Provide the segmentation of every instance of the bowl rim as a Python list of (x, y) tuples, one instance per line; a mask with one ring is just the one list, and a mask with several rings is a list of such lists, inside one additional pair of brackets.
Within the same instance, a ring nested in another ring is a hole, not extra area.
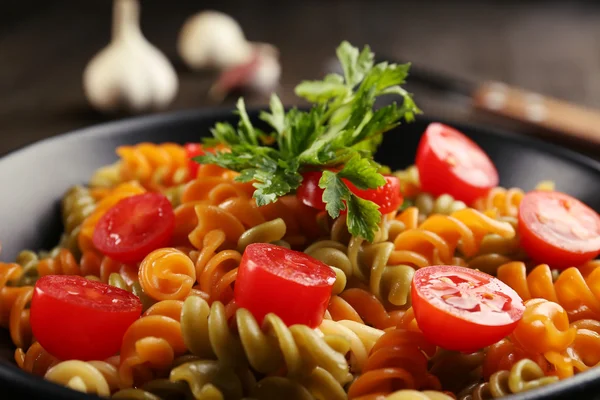
[[(100, 123), (76, 129), (27, 144), (12, 150), (0, 157), (0, 169), (5, 160), (15, 158), (53, 142), (78, 140), (82, 137), (95, 137), (100, 136), (111, 137), (120, 135), (129, 129), (152, 125), (166, 125), (178, 121), (205, 119), (221, 120), (231, 118), (233, 107), (209, 107), (205, 108), (162, 112), (149, 115), (133, 116), (113, 121)], [(541, 152), (579, 164), (600, 173), (600, 162), (573, 150), (529, 136), (485, 125), (450, 121), (440, 117), (439, 121), (465, 131), (475, 131), (487, 136), (493, 136), (535, 149)], [(0, 381), (11, 381), (8, 391), (13, 387), (20, 391), (30, 388), (31, 392), (30, 396), (40, 396), (40, 398), (54, 398), (79, 400), (100, 399), (98, 396), (77, 392), (24, 371), (8, 362), (1, 361), (0, 366)], [(507, 399), (532, 400), (537, 398), (570, 396), (569, 392), (578, 387), (595, 382), (600, 388), (600, 367), (581, 373), (552, 385), (535, 389), (515, 395), (509, 395)], [(247, 112), (254, 121), (259, 112), (266, 109), (265, 107), (250, 107)], [(428, 122), (438, 121), (438, 119), (425, 116), (417, 116), (417, 120)]]

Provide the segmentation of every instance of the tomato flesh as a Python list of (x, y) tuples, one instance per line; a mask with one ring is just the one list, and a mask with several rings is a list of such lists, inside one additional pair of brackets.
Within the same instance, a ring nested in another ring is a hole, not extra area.
[(505, 337), (512, 332), (523, 315), (524, 309), (523, 301), (513, 289), (498, 279), (478, 271), (456, 266), (433, 266), (417, 270), (413, 278), (411, 296), (415, 318), (425, 337), (433, 343), (445, 349), (466, 352), (472, 352), (492, 344)]
[(304, 324), (314, 328), (320, 325), (329, 302), (333, 285), (335, 281), (335, 272), (325, 264), (303, 253), (295, 251), (279, 246), (263, 243), (256, 243), (248, 246), (244, 253), (239, 267), (234, 289), (235, 302), (240, 307), (248, 309), (260, 324), (268, 313), (273, 313), (280, 317), (286, 325)]
[(370, 189), (362, 190), (357, 188), (350, 182), (346, 181), (347, 186), (354, 194), (363, 199), (372, 201), (379, 206), (379, 210), (383, 215), (397, 210), (401, 205), (403, 201), (403, 197), (401, 195), (400, 186), (400, 182), (398, 178), (394, 176), (384, 176), (386, 184), (376, 189)]
[(417, 152), (416, 163), (422, 190), (436, 196), (444, 194), (449, 194), (458, 200), (471, 204), (477, 199), (486, 195), (489, 190), (498, 185), (499, 181), (498, 173), (494, 165), (488, 156), (479, 146), (466, 136), (453, 128), (439, 123), (432, 123), (427, 128), (420, 141)]
[(518, 228), (520, 236), (520, 243), (527, 253), (535, 262), (547, 264), (554, 268), (564, 269), (573, 266), (578, 266), (594, 258), (600, 254), (600, 216), (593, 210), (578, 200), (564, 193), (543, 191), (533, 191), (526, 194), (519, 205), (519, 221)]
[[(379, 211), (383, 214), (389, 213), (398, 209), (403, 201), (400, 190), (400, 184), (399, 179), (393, 176), (384, 176), (386, 183), (382, 186), (376, 189), (359, 189), (346, 179), (342, 179), (353, 193), (359, 197), (373, 202), (379, 206)], [(324, 190), (317, 186), (322, 175), (321, 171), (311, 171), (303, 174), (303, 182), (297, 190), (297, 197), (305, 204), (311, 207), (321, 210), (325, 210), (325, 204), (322, 199)]]
[(120, 347), (122, 338), (128, 327), (141, 316), (142, 304), (138, 297), (124, 290), (99, 282), (88, 280), (80, 276), (49, 275), (41, 278), (36, 282), (30, 308), (30, 320), (33, 334), (43, 348), (56, 357), (62, 360), (74, 359), (83, 360), (103, 360), (117, 353)]
[(141, 261), (147, 254), (156, 249), (168, 245), (175, 227), (175, 216), (170, 202), (165, 196), (159, 193), (145, 193), (123, 199), (106, 212), (96, 225), (93, 236), (93, 242), (96, 248), (106, 255), (118, 261), (125, 263), (133, 263)]
[(198, 174), (199, 169), (201, 165), (192, 159), (193, 158), (205, 154), (202, 144), (198, 143), (187, 143), (184, 147), (185, 151), (188, 158), (188, 168), (189, 174), (191, 178), (196, 178)]

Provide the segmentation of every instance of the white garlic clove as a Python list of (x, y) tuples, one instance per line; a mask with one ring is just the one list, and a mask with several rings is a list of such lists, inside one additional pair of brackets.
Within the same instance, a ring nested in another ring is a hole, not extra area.
[(99, 111), (112, 112), (119, 110), (126, 110), (132, 112), (139, 112), (163, 109), (171, 103), (177, 93), (178, 81), (176, 73), (168, 59), (145, 39), (139, 27), (139, 5), (138, 0), (114, 0), (113, 29), (113, 37), (111, 43), (97, 54), (88, 64), (83, 75), (83, 85), (86, 96), (91, 105)]
[(253, 52), (252, 46), (248, 43), (240, 26), (235, 19), (224, 13), (210, 10), (201, 12), (188, 18), (182, 28), (178, 40), (178, 52), (183, 61), (192, 69), (199, 69), (210, 68), (225, 69), (233, 66), (247, 63), (251, 60)]

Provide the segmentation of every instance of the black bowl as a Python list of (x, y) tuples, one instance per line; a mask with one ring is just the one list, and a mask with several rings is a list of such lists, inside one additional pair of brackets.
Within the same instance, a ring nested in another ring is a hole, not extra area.
[[(115, 148), (120, 145), (142, 142), (179, 142), (198, 141), (216, 121), (233, 120), (229, 109), (181, 112), (133, 119), (92, 127), (42, 141), (10, 154), (0, 160), (0, 186), (4, 194), (0, 199), (0, 237), (3, 261), (12, 261), (21, 249), (49, 249), (56, 243), (62, 229), (59, 214), (59, 201), (64, 192), (72, 185), (86, 182), (96, 168), (116, 161)], [(457, 126), (487, 151), (499, 170), (502, 185), (530, 189), (541, 180), (550, 179), (555, 181), (558, 189), (579, 198), (596, 210), (600, 210), (600, 163), (573, 152), (527, 138), (471, 126)], [(13, 358), (14, 348), (6, 331), (0, 330), (0, 398), (87, 399), (95, 398), (53, 384), (23, 372), (14, 365)], [(377, 157), (379, 161), (394, 168), (403, 168), (413, 163), (418, 140), (429, 120), (419, 119), (415, 123), (402, 126), (387, 134)], [(565, 398), (594, 398), (600, 391), (600, 369), (594, 369), (557, 384), (510, 397), (514, 399)], [(256, 120), (257, 113), (251, 114)]]

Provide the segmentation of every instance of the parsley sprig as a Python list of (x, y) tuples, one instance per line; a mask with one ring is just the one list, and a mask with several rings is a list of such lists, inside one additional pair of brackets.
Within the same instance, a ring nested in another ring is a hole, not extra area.
[[(372, 241), (381, 219), (377, 204), (352, 194), (342, 177), (361, 189), (374, 189), (386, 183), (380, 172), (381, 166), (373, 160), (373, 155), (382, 138), (382, 134), (399, 125), (402, 120), (413, 121), (415, 113), (420, 113), (411, 96), (401, 86), (408, 75), (410, 64), (374, 63), (374, 55), (367, 45), (362, 51), (343, 41), (336, 51), (344, 74), (329, 74), (323, 80), (302, 82), (295, 89), (296, 94), (312, 103), (312, 107), (306, 111), (295, 108), (286, 111), (277, 95), (272, 94), (269, 111), (261, 112), (260, 117), (273, 131), (265, 132), (254, 126), (250, 120), (243, 99), (238, 100), (236, 113), (240, 116), (237, 128), (228, 123), (217, 123), (212, 130), (213, 137), (204, 141), (206, 145), (224, 144), (229, 150), (206, 154), (193, 159), (201, 164), (214, 164), (239, 172), (238, 181), (252, 182), (255, 188), (254, 197), (259, 206), (274, 202), (280, 197), (296, 191), (302, 181), (302, 172), (315, 169), (324, 170), (318, 185), (324, 190), (323, 199), (330, 217), (336, 218), (347, 208), (347, 224), (350, 233)], [(396, 95), (402, 98), (400, 105), (395, 103), (375, 110), (374, 106), (377, 96)]]

